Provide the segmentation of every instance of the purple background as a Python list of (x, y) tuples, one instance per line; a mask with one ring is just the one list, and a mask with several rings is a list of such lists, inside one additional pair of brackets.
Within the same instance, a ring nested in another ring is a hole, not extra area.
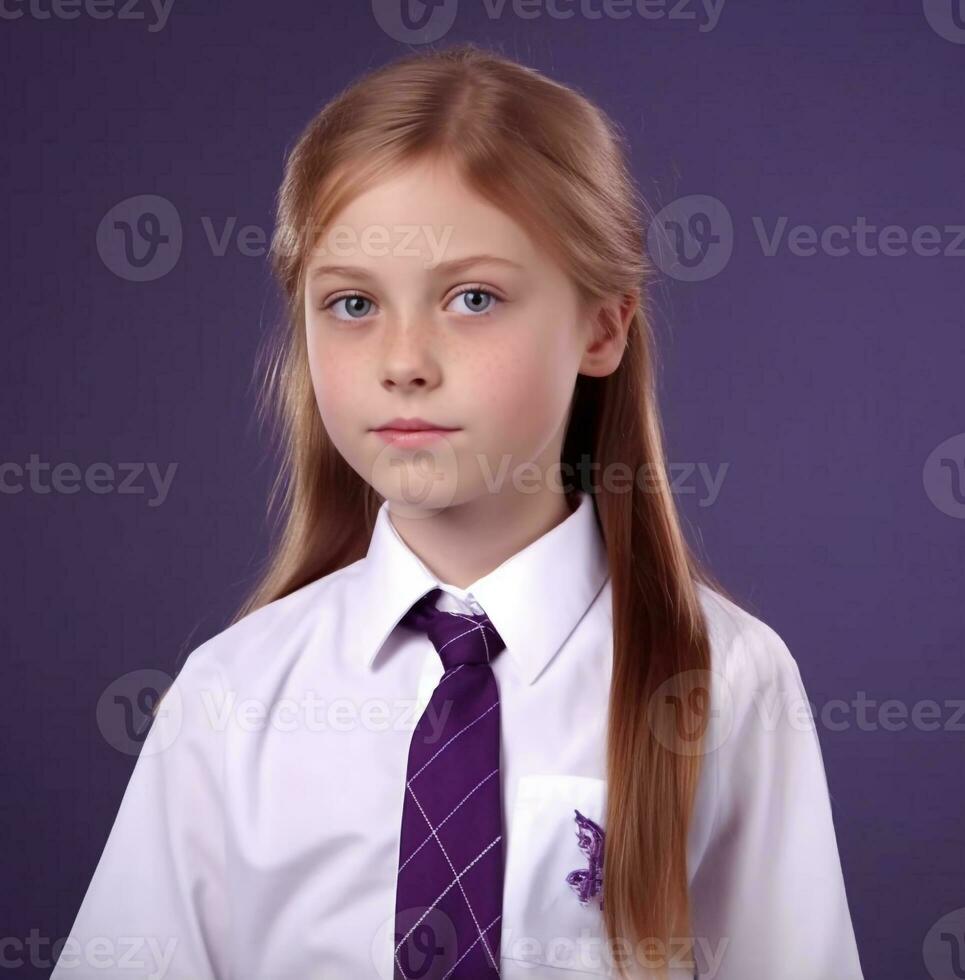
[[(2, 232), (4, 355), (0, 367), (4, 463), (49, 462), (178, 464), (168, 497), (153, 508), (146, 493), (2, 493), (4, 684), (2, 935), (25, 943), (36, 929), (43, 957), (69, 930), (136, 759), (129, 746), (118, 748), (118, 709), (97, 712), (98, 699), (119, 677), (148, 668), (175, 674), (189, 651), (222, 628), (251, 581), (266, 546), (265, 499), (274, 464), (252, 415), (254, 357), (280, 309), (264, 256), (211, 248), (202, 221), (269, 228), (285, 149), (321, 104), (357, 75), (407, 50), (378, 26), (371, 4), (176, 2), (163, 30), (135, 20), (23, 16), (0, 24), (4, 130)], [(921, 3), (892, 0), (727, 3), (713, 31), (685, 19), (523, 17), (464, 1), (443, 43), (472, 39), (537, 67), (595, 98), (626, 129), (641, 190), (654, 211), (694, 193), (719, 198), (733, 222), (733, 254), (718, 274), (691, 283), (667, 274), (656, 291), (661, 397), (671, 462), (728, 468), (716, 500), (685, 469), (679, 499), (690, 534), (728, 587), (787, 640), (816, 708), (834, 698), (918, 701), (965, 697), (963, 606), (965, 522), (953, 479), (965, 473), (965, 435), (925, 465), (936, 446), (965, 430), (963, 376), (964, 243), (957, 256), (765, 255), (753, 224), (851, 225), (860, 215), (876, 226), (964, 225), (965, 33), (933, 29)], [(949, 961), (922, 945), (938, 919), (965, 904), (963, 727), (946, 708), (940, 731), (884, 724), (819, 729), (861, 960), (868, 978), (952, 977)], [(139, 283), (110, 270), (97, 246), (97, 227), (116, 203), (141, 194), (161, 195), (173, 204), (183, 229), (183, 249), (172, 271)], [(953, 0), (924, 5), (950, 25)]]

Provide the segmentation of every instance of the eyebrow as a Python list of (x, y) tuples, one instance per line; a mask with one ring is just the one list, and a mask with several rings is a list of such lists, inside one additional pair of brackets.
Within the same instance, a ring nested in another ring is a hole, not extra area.
[[(439, 264), (430, 270), (436, 273), (455, 273), (477, 264), (495, 264), (522, 271), (523, 266), (516, 262), (499, 256), (487, 254), (479, 254), (451, 260)], [(310, 281), (325, 275), (343, 275), (356, 276), (364, 278), (374, 278), (373, 272), (366, 268), (358, 266), (334, 265), (319, 265), (311, 270), (309, 277)]]

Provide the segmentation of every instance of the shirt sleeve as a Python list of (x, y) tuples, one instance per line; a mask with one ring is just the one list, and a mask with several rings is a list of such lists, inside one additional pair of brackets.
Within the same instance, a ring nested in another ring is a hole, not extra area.
[(779, 634), (754, 617), (737, 635), (730, 656), (713, 666), (711, 703), (716, 709), (707, 730), (711, 739), (705, 761), (716, 767), (716, 808), (707, 845), (690, 886), (699, 975), (725, 980), (863, 980), (836, 841), (829, 792), (818, 735), (797, 664)]
[(220, 670), (200, 647), (192, 653), (161, 700), (134, 767), (105, 846), (52, 974), (52, 979), (164, 976), (167, 980), (227, 980), (223, 813), (223, 732), (217, 724), (225, 688)]

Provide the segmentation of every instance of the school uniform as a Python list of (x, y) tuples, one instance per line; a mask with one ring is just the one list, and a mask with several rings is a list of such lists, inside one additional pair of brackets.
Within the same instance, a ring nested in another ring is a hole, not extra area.
[[(501, 977), (575, 980), (613, 974), (603, 942), (601, 895), (585, 890), (593, 864), (575, 814), (605, 835), (605, 731), (612, 656), (612, 600), (605, 550), (589, 495), (568, 518), (465, 590), (439, 581), (401, 539), (382, 504), (366, 557), (250, 614), (194, 650), (168, 692), (144, 744), (53, 979), (146, 975), (154, 971), (178, 980), (313, 980), (393, 976), (394, 917), (410, 738), (444, 672), (440, 655), (426, 635), (400, 625), (409, 610), (435, 588), (442, 612), (487, 617), (506, 647), (490, 664), (498, 689), (504, 862), (499, 951)], [(699, 596), (710, 627), (714, 675), (711, 719), (688, 845), (688, 866), (700, 973), (721, 980), (862, 980), (838, 853), (817, 732), (776, 713), (788, 698), (806, 698), (797, 664), (774, 630), (702, 585)], [(673, 968), (672, 980), (690, 980), (694, 969)], [(143, 974), (120, 963), (144, 963)]]

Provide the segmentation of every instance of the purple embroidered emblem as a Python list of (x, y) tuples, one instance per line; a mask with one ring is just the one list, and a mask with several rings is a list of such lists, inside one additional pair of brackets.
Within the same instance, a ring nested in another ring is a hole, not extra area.
[[(578, 846), (587, 858), (588, 868), (571, 871), (566, 878), (567, 882), (577, 894), (582, 905), (586, 905), (590, 899), (601, 893), (602, 886), (605, 834), (603, 829), (592, 820), (586, 817), (577, 810), (574, 810), (577, 829)], [(598, 906), (603, 909), (602, 897)]]

